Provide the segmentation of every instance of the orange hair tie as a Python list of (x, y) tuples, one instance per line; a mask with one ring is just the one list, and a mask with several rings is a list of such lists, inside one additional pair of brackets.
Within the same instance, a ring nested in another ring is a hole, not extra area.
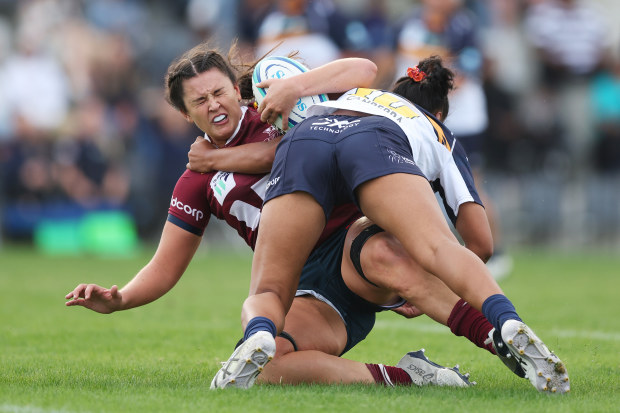
[(407, 76), (414, 80), (416, 82), (420, 82), (427, 76), (425, 72), (420, 70), (416, 65), (415, 67), (407, 69)]

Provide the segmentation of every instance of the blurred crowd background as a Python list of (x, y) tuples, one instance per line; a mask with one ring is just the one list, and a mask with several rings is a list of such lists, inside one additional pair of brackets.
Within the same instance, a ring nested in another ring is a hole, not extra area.
[[(243, 59), (249, 62), (282, 42), (277, 52), (298, 51), (308, 66), (314, 67), (340, 56), (361, 56), (373, 59), (380, 69), (376, 87), (386, 88), (421, 58), (434, 54), (443, 55), (458, 74), (447, 125), (462, 139), (472, 139), (471, 160), (504, 246), (537, 245), (619, 248), (620, 239), (620, 2), (613, 0), (197, 0), (0, 0), (0, 243), (26, 242), (51, 251), (80, 251), (87, 245), (116, 245), (120, 250), (157, 239), (164, 223), (172, 189), (185, 167), (188, 147), (200, 133), (163, 101), (163, 77), (170, 60), (205, 39), (225, 51), (237, 38)], [(209, 229), (210, 239), (217, 243), (229, 243), (235, 234)]]

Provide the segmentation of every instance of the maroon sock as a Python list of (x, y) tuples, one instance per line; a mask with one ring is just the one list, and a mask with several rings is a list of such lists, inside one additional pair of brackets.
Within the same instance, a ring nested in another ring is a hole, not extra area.
[(382, 364), (368, 364), (367, 362), (366, 366), (369, 370), (377, 384), (382, 384), (386, 386), (392, 387), (396, 385), (412, 385), (412, 378), (401, 368), (390, 366), (385, 366)]
[(481, 312), (475, 309), (461, 298), (454, 307), (448, 319), (447, 325), (456, 336), (464, 336), (479, 347), (483, 348), (495, 355), (495, 352), (491, 343), (486, 344), (484, 343), (493, 327)]

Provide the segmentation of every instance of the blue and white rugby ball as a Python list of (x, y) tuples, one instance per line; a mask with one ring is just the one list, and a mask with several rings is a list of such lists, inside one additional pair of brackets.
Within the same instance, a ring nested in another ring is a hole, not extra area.
[[(255, 67), (253, 72), (252, 81), (253, 91), (256, 102), (259, 106), (268, 91), (264, 88), (259, 88), (255, 85), (264, 80), (274, 78), (288, 78), (308, 71), (309, 69), (297, 61), (288, 57), (276, 56), (270, 56), (261, 60)], [(289, 115), (288, 125), (290, 129), (306, 118), (307, 110), (311, 105), (329, 100), (325, 94), (301, 97), (295, 105)], [(274, 124), (278, 128), (282, 129), (282, 117), (280, 115)]]

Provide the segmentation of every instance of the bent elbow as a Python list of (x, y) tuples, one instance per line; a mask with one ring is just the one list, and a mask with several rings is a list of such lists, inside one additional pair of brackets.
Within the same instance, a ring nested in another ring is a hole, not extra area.
[(371, 86), (374, 82), (376, 78), (378, 72), (378, 68), (376, 64), (370, 60), (366, 59), (361, 59), (360, 68), (360, 73), (362, 74), (361, 85), (365, 87)]
[(465, 246), (482, 260), (485, 263), (490, 259), (493, 254), (493, 243), (489, 242), (479, 241), (480, 242), (470, 243)]
[(476, 254), (480, 257), (482, 261), (486, 263), (492, 257), (493, 253), (494, 252), (492, 243), (490, 243), (486, 245), (482, 245), (478, 248), (478, 252)]

